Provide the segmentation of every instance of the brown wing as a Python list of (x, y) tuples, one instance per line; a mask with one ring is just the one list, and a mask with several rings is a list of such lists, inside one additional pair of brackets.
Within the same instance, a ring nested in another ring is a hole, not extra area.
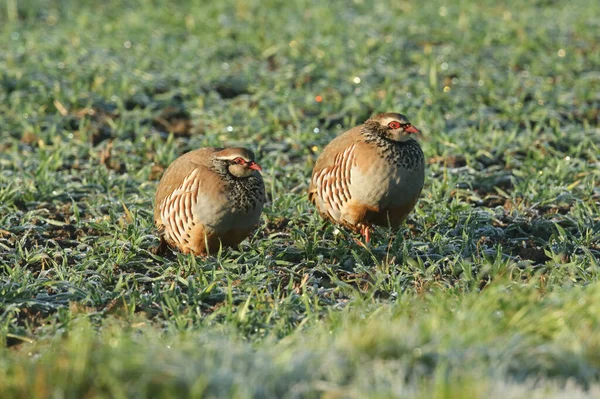
[(351, 183), (351, 169), (356, 162), (355, 153), (358, 144), (359, 134), (359, 127), (355, 127), (332, 140), (324, 149), (322, 154), (318, 158), (314, 168), (308, 192), (309, 201), (313, 203), (321, 214), (336, 221), (339, 219), (341, 209), (351, 200), (349, 187)]
[(181, 156), (171, 163), (160, 180), (155, 197), (154, 206), (154, 217), (155, 221), (159, 227), (160, 215), (160, 206), (167, 196), (171, 195), (183, 182), (186, 177), (195, 169), (199, 167), (207, 167), (210, 161), (211, 155), (219, 149), (212, 148), (204, 148), (189, 152)]
[(191, 241), (191, 232), (197, 223), (194, 219), (192, 211), (198, 198), (199, 180), (200, 166), (190, 172), (184, 179), (182, 183), (166, 196), (162, 202), (157, 205), (159, 214), (159, 218), (155, 220), (162, 234), (171, 242), (176, 243), (181, 246), (189, 245)]

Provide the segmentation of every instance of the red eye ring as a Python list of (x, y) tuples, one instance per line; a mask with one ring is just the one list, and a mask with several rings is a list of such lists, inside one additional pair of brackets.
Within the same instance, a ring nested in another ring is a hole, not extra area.
[(393, 121), (389, 123), (388, 126), (389, 127), (392, 129), (397, 129), (401, 127), (401, 126), (400, 122), (396, 121)]
[(243, 158), (239, 157), (238, 157), (233, 160), (236, 164), (245, 164), (246, 162)]

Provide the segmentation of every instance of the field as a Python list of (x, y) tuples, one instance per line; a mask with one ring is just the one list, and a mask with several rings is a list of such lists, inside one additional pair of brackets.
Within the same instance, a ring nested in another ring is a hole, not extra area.
[[(579, 398), (600, 396), (600, 9), (597, 0), (506, 2), (465, 0), (454, 6), (447, 2), (274, 0), (169, 1), (0, 0), (0, 382), (0, 398), (134, 397), (339, 398)], [(399, 231), (377, 229), (368, 250), (354, 242), (352, 234), (323, 221), (309, 204), (305, 193), (314, 160), (335, 135), (382, 111), (403, 112), (423, 133), (421, 143), (428, 161), (425, 188), (416, 209)], [(178, 155), (201, 146), (235, 146), (254, 149), (264, 170), (268, 200), (259, 229), (238, 247), (203, 258), (173, 253), (153, 255), (158, 240), (152, 218), (154, 192), (162, 172)]]

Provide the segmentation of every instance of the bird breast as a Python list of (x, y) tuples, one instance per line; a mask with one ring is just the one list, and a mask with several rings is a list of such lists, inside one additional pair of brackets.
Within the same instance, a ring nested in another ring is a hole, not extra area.
[(217, 194), (224, 200), (217, 201), (200, 197), (194, 211), (205, 226), (217, 232), (222, 231), (227, 231), (231, 229), (251, 229), (258, 223), (262, 210), (264, 202), (264, 187), (261, 179), (254, 182), (249, 179), (242, 182), (224, 186), (222, 191)]
[(375, 157), (372, 163), (365, 165), (357, 165), (352, 168), (351, 173), (351, 178), (352, 184), (350, 188), (351, 197), (360, 203), (371, 207), (384, 209), (403, 205), (412, 201), (418, 196), (423, 186), (424, 178), (424, 163), (417, 163), (408, 167), (398, 163), (391, 163), (384, 158), (379, 157)]

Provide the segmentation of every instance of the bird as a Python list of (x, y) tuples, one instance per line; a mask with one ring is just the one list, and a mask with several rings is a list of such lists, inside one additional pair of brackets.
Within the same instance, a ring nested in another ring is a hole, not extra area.
[(425, 161), (423, 152), (414, 135), (420, 132), (403, 114), (387, 112), (374, 115), (362, 124), (342, 133), (325, 146), (314, 166), (308, 190), (308, 198), (322, 217), (362, 235), (367, 245), (370, 241), (370, 229), (375, 225), (397, 228), (414, 208), (424, 186), (425, 170)]
[(203, 256), (218, 251), (220, 246), (236, 246), (254, 230), (259, 221), (265, 201), (265, 189), (261, 174), (262, 168), (255, 161), (254, 152), (244, 148), (200, 148), (184, 154), (171, 163), (161, 178), (157, 187), (154, 204), (154, 220), (159, 232), (160, 243), (155, 252), (164, 253), (168, 247), (175, 248), (186, 254), (191, 253), (198, 256)]

